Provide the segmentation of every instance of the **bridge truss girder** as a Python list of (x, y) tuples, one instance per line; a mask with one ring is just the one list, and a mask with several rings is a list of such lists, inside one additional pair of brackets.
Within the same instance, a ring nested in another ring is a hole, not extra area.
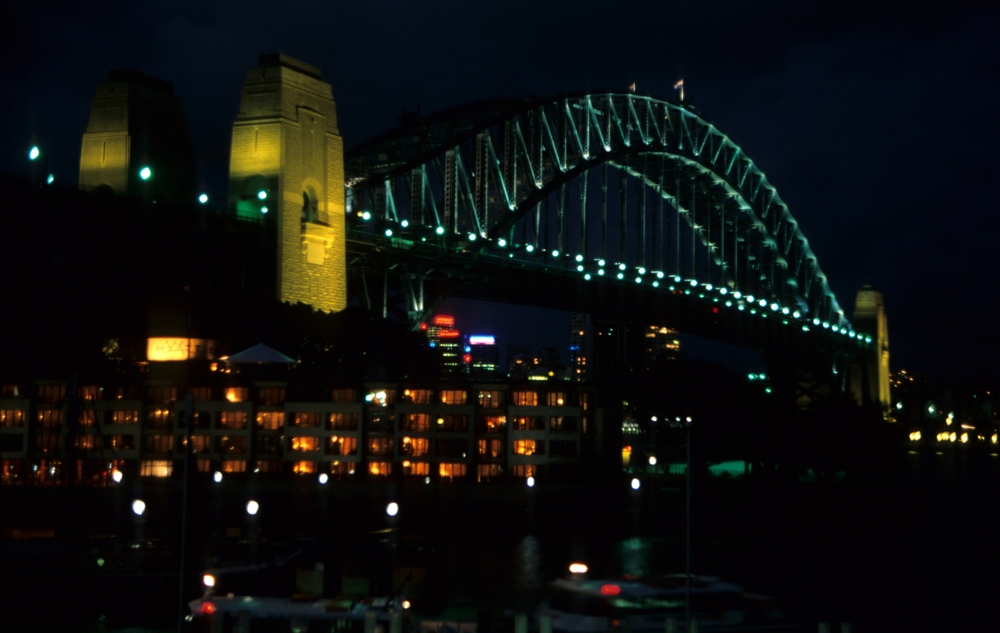
[[(459, 251), (475, 251), (589, 273), (627, 271), (626, 278), (660, 273), (763, 298), (841, 328), (847, 321), (797, 223), (766, 178), (738, 146), (690, 109), (644, 95), (610, 93), (497, 101), (458, 108), (428, 117), (356, 148), (347, 154), (349, 222), (355, 236), (401, 233)], [(616, 170), (618, 179), (609, 179), (610, 170)], [(367, 212), (370, 222), (357, 219)]]

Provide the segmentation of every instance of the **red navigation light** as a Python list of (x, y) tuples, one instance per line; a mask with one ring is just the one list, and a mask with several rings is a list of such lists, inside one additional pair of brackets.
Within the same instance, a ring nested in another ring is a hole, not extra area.
[(714, 306), (713, 306), (712, 310), (713, 314), (718, 314), (719, 310), (718, 307)]
[(459, 338), (460, 334), (459, 330), (442, 330), (438, 332), (438, 338), (443, 339), (452, 339)]
[(455, 323), (454, 317), (449, 315), (438, 315), (433, 318), (433, 324), (437, 326), (453, 327)]
[(202, 603), (201, 608), (202, 613), (211, 614), (215, 612), (216, 608), (214, 604), (210, 602), (206, 601)]
[(616, 595), (620, 594), (621, 590), (618, 585), (608, 584), (602, 585), (600, 590), (603, 595)]
[(472, 359), (472, 358), (471, 354), (465, 354), (463, 357), (463, 361), (466, 363), (471, 363)]
[(425, 331), (428, 329), (428, 325), (425, 323), (421, 323), (420, 325), (420, 329), (421, 331)]

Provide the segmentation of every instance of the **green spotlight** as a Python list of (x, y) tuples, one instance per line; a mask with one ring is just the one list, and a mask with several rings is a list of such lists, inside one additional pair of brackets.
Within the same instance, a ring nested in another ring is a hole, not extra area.
[(30, 160), (34, 161), (38, 158), (40, 154), (40, 150), (37, 146), (33, 146), (29, 151), (28, 155)]
[(207, 194), (203, 193), (199, 195), (198, 200), (201, 204), (205, 204), (208, 202), (209, 198)]
[(264, 190), (259, 190), (257, 194), (258, 199), (262, 200), (266, 199), (268, 195), (266, 191)]
[(47, 184), (52, 184), (54, 181), (54, 174), (49, 174), (47, 177), (47, 181), (46, 179)]
[(144, 181), (149, 180), (152, 176), (152, 170), (147, 166), (142, 168), (139, 172), (140, 178)]

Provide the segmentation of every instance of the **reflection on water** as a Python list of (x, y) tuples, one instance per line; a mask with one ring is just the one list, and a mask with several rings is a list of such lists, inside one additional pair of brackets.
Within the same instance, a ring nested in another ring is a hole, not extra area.
[(541, 589), (543, 585), (543, 576), (541, 560), (540, 541), (533, 535), (529, 534), (515, 545), (516, 557), (516, 566), (514, 570), (514, 583), (516, 588), (523, 591), (535, 591)]
[(649, 575), (650, 567), (649, 563), (651, 551), (651, 546), (646, 540), (638, 537), (634, 537), (620, 542), (617, 546), (617, 559), (621, 566), (622, 574), (637, 577), (643, 577)]

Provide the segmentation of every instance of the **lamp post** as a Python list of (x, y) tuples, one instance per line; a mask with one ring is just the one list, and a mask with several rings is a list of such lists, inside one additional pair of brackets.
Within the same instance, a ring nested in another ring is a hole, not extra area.
[(691, 509), (692, 487), (691, 432), (692, 419), (689, 415), (685, 422), (687, 440), (686, 444), (686, 503), (685, 568), (686, 572), (685, 603), (686, 617), (688, 632), (692, 632), (691, 609)]

